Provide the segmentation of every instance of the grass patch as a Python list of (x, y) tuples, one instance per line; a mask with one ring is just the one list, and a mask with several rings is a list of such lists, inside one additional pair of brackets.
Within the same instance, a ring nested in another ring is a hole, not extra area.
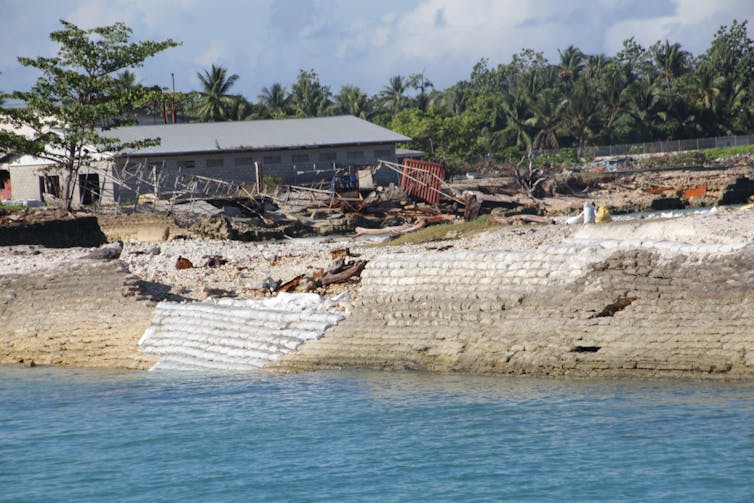
[(22, 204), (6, 204), (0, 203), (0, 214), (7, 213), (19, 212), (25, 210), (26, 206)]
[(754, 153), (754, 145), (740, 145), (742, 146), (719, 147), (702, 150), (708, 163), (713, 163), (717, 159), (723, 159), (740, 155), (744, 155)]
[(501, 226), (493, 222), (489, 222), (486, 215), (484, 215), (471, 222), (447, 223), (428, 226), (413, 232), (397, 236), (393, 239), (380, 243), (375, 246), (386, 246), (418, 244), (447, 239), (457, 239), (462, 237), (466, 237), (492, 229)]

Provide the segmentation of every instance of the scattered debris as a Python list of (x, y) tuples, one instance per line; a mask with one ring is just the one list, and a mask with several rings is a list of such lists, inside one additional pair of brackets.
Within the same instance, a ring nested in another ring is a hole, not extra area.
[(228, 263), (228, 260), (223, 257), (219, 255), (203, 256), (203, 258), (207, 260), (203, 266), (213, 268), (220, 267)]
[(301, 274), (288, 281), (284, 283), (279, 284), (274, 290), (275, 293), (284, 292), (290, 292), (294, 291), (299, 284), (301, 280), (306, 276)]
[(349, 248), (339, 248), (337, 249), (331, 250), (331, 257), (333, 260), (337, 260), (342, 258), (345, 257), (352, 256)]
[(644, 189), (645, 192), (654, 195), (660, 195), (666, 192), (676, 192), (676, 189), (674, 187), (666, 186), (652, 186)]
[(367, 264), (367, 260), (359, 260), (351, 263), (339, 263), (333, 268), (325, 272), (318, 281), (321, 286), (325, 286), (337, 283), (342, 283), (353, 277), (359, 276)]
[(385, 227), (376, 229), (359, 227), (356, 228), (356, 233), (354, 237), (365, 235), (390, 235), (395, 236), (405, 234), (420, 229), (426, 225), (426, 219), (420, 219), (417, 223), (405, 225)]
[(188, 259), (184, 257), (181, 256), (180, 255), (176, 261), (176, 265), (175, 266), (177, 270), (182, 270), (189, 269), (194, 267), (193, 263)]
[(595, 222), (598, 223), (607, 223), (612, 221), (609, 210), (606, 205), (600, 205), (596, 211)]
[(114, 260), (120, 258), (123, 248), (123, 241), (119, 240), (117, 242), (102, 246), (86, 255), (82, 258), (88, 259), (103, 260)]
[(689, 201), (693, 198), (700, 199), (704, 197), (707, 193), (708, 185), (705, 183), (683, 190), (682, 194), (682, 198)]
[(468, 193), (465, 195), (465, 199), (464, 212), (463, 217), (465, 221), (472, 221), (476, 219), (479, 215), (481, 208), (481, 203), (477, 199), (476, 195), (472, 193)]

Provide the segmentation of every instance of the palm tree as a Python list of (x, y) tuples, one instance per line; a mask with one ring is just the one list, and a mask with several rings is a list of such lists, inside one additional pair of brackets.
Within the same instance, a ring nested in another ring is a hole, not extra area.
[(528, 102), (520, 96), (509, 96), (507, 100), (503, 102), (502, 107), (507, 123), (506, 127), (497, 134), (502, 135), (512, 132), (515, 136), (516, 146), (525, 148), (531, 158), (533, 154), (533, 145), (529, 111), (530, 107)]
[(343, 114), (347, 115), (351, 115), (365, 119), (369, 116), (369, 107), (367, 95), (357, 86), (348, 85), (344, 85), (336, 96), (332, 108), (333, 113), (339, 115)]
[(596, 94), (595, 86), (589, 83), (592, 81), (582, 79), (574, 83), (572, 90), (567, 99), (564, 109), (564, 113), (567, 125), (572, 134), (575, 138), (577, 146), (577, 155), (581, 156), (584, 147), (588, 138), (595, 136), (597, 129), (598, 118), (601, 110), (600, 105), (600, 100), (596, 99)]
[(396, 114), (405, 108), (408, 103), (408, 99), (405, 95), (405, 93), (409, 87), (410, 82), (399, 75), (395, 75), (389, 79), (388, 83), (379, 94), (381, 105), (391, 113)]
[(681, 49), (681, 45), (678, 43), (671, 44), (667, 39), (663, 44), (659, 42), (652, 46), (650, 50), (656, 67), (658, 72), (658, 79), (661, 85), (666, 89), (670, 89), (676, 78), (689, 70), (690, 60), (690, 53)]
[(535, 99), (531, 104), (530, 108), (532, 116), (525, 122), (536, 130), (532, 143), (532, 148), (551, 149), (557, 149), (559, 146), (558, 136), (561, 126), (562, 113), (567, 101), (559, 95), (556, 90), (552, 88), (548, 88), (537, 95)]
[(116, 86), (120, 89), (129, 89), (135, 87), (137, 84), (136, 80), (136, 76), (134, 72), (129, 70), (124, 70), (117, 74), (114, 82)]
[(465, 81), (461, 81), (442, 91), (430, 94), (430, 105), (448, 115), (460, 115), (466, 110), (470, 96), (469, 83)]
[(416, 105), (421, 111), (426, 111), (429, 100), (427, 93), (427, 89), (434, 89), (434, 85), (425, 75), (423, 71), (422, 73), (411, 74), (406, 82), (408, 86), (419, 91), (419, 93), (415, 98)]
[(560, 62), (558, 76), (558, 80), (569, 82), (575, 80), (583, 69), (585, 55), (581, 50), (572, 45), (563, 51), (558, 50), (560, 57)]
[(287, 116), (290, 110), (290, 94), (287, 92), (286, 87), (279, 83), (275, 83), (268, 87), (263, 87), (258, 97), (260, 105), (264, 108), (267, 115), (273, 118), (281, 118)]
[(597, 55), (589, 55), (586, 60), (583, 71), (583, 76), (588, 79), (592, 79), (599, 78), (606, 66), (609, 62), (609, 58), (601, 54)]
[(202, 88), (196, 113), (198, 119), (203, 122), (208, 122), (228, 120), (230, 114), (229, 109), (234, 99), (229, 95), (229, 91), (238, 78), (238, 74), (227, 75), (227, 69), (213, 64), (210, 71), (205, 70), (197, 75), (202, 85)]
[(598, 82), (599, 88), (599, 100), (602, 104), (603, 108), (603, 131), (602, 135), (605, 141), (610, 142), (614, 141), (613, 134), (613, 129), (616, 122), (619, 118), (627, 109), (630, 96), (629, 81), (625, 69), (619, 64), (611, 61), (605, 68)]

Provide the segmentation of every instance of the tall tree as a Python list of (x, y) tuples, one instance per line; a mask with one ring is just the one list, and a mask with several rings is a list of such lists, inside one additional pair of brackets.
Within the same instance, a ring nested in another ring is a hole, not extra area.
[(266, 116), (272, 118), (283, 118), (289, 114), (290, 102), (290, 94), (287, 92), (286, 87), (279, 83), (275, 83), (268, 87), (263, 87), (258, 97), (259, 103), (264, 109)]
[(657, 71), (657, 80), (662, 88), (669, 89), (673, 86), (677, 78), (681, 76), (690, 69), (690, 53), (682, 49), (679, 43), (671, 43), (667, 40), (664, 42), (656, 42), (650, 49)]
[(395, 75), (389, 79), (388, 83), (379, 94), (381, 105), (392, 114), (396, 114), (407, 107), (408, 103), (408, 98), (405, 94), (409, 87), (409, 81), (400, 75)]
[[(60, 45), (54, 57), (18, 57), (22, 66), (36, 68), (42, 74), (30, 91), (15, 91), (4, 96), (26, 103), (24, 108), (0, 109), (0, 120), (18, 128), (26, 127), (33, 131), (32, 137), (8, 131), (0, 131), (0, 149), (35, 156), (53, 162), (55, 169), (64, 173), (63, 196), (68, 210), (72, 205), (73, 188), (79, 169), (93, 160), (95, 147), (102, 151), (117, 152), (126, 148), (136, 148), (160, 143), (158, 138), (126, 143), (108, 135), (106, 128), (132, 123), (127, 113), (157, 99), (162, 94), (159, 87), (148, 88), (138, 84), (126, 89), (120, 84), (117, 72), (141, 66), (145, 60), (169, 48), (179, 45), (174, 40), (129, 42), (132, 30), (122, 23), (85, 30), (69, 22), (61, 20), (62, 29), (51, 33), (50, 39)], [(109, 121), (104, 131), (96, 125)]]
[(291, 103), (295, 114), (300, 117), (317, 117), (325, 114), (330, 104), (331, 92), (329, 87), (321, 84), (317, 73), (313, 70), (305, 71), (300, 69), (297, 80), (293, 85), (292, 90)]
[(226, 68), (212, 64), (210, 70), (205, 70), (201, 73), (197, 73), (202, 89), (199, 93), (199, 98), (196, 111), (197, 118), (201, 121), (206, 122), (223, 121), (229, 119), (234, 98), (228, 93), (238, 78), (237, 74), (228, 75), (228, 72)]
[(559, 50), (560, 62), (558, 74), (558, 79), (562, 81), (569, 82), (577, 79), (584, 68), (584, 62), (585, 56), (583, 52), (575, 46), (571, 45), (563, 51)]
[(414, 99), (416, 107), (421, 110), (426, 111), (429, 101), (427, 89), (434, 89), (434, 84), (428, 79), (426, 77), (423, 71), (420, 73), (411, 74), (408, 79), (408, 86), (420, 92)]
[(332, 108), (333, 113), (337, 115), (351, 115), (365, 119), (369, 116), (369, 104), (367, 95), (357, 86), (347, 85), (343, 85), (338, 94), (335, 96)]
[(575, 138), (577, 147), (577, 155), (580, 157), (587, 141), (594, 137), (597, 133), (599, 122), (599, 117), (601, 110), (599, 99), (596, 99), (597, 95), (596, 87), (590, 79), (582, 79), (575, 82), (571, 92), (566, 100), (564, 109), (565, 123), (568, 129)]

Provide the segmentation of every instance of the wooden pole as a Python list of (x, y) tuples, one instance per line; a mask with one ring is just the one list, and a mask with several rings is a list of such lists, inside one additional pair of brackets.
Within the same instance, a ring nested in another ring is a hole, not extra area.
[(256, 190), (257, 194), (260, 194), (261, 190), (261, 170), (258, 162), (254, 161), (255, 172), (255, 176)]

